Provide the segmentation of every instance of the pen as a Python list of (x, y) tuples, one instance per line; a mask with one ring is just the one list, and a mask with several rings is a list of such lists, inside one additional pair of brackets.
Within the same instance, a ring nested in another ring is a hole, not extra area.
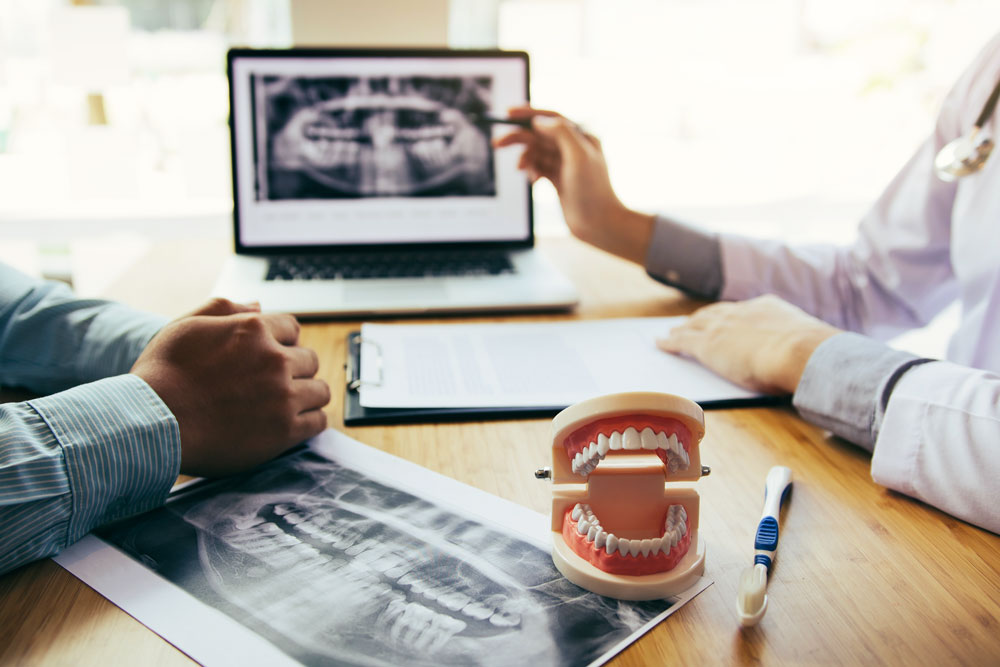
[(471, 114), (470, 119), (477, 124), (502, 124), (515, 125), (527, 129), (532, 129), (532, 117), (520, 118), (503, 118), (482, 114)]

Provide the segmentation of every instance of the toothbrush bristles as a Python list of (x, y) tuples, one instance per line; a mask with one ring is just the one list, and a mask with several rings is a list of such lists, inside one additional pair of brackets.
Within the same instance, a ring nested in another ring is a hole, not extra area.
[(762, 563), (747, 568), (742, 572), (739, 584), (738, 597), (739, 608), (744, 615), (751, 616), (759, 612), (763, 606), (766, 593), (767, 569)]

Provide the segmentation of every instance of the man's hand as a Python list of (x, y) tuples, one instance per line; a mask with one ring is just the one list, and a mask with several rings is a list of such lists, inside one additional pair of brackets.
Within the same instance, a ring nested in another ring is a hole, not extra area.
[(169, 323), (151, 340), (130, 371), (145, 380), (171, 410), (179, 424), (182, 452), (181, 472), (199, 476), (216, 476), (234, 473), (258, 465), (325, 429), (327, 417), (321, 408), (331, 400), (329, 386), (315, 377), (319, 362), (313, 350), (297, 346), (300, 325), (291, 315), (261, 314), (255, 306), (242, 306), (217, 298), (191, 314)]
[(668, 352), (692, 357), (717, 373), (736, 383), (756, 391), (775, 394), (794, 393), (810, 356), (819, 344), (840, 331), (775, 296), (768, 295), (741, 302), (721, 302), (704, 307), (693, 313), (687, 322), (671, 330), (667, 338), (657, 341), (657, 346)]
[(555, 112), (527, 107), (516, 107), (509, 110), (509, 118), (533, 118), (533, 130), (519, 129), (495, 140), (495, 147), (524, 145), (525, 149), (519, 160), (519, 168), (527, 172), (532, 182), (542, 178), (548, 178), (556, 188), (566, 222), (573, 234), (586, 242), (635, 262), (644, 263), (654, 217), (633, 211), (624, 206), (613, 190), (607, 166), (599, 140)]

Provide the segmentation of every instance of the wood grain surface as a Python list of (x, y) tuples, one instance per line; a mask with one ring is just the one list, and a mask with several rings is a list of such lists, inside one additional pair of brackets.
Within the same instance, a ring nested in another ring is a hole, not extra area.
[[(696, 484), (702, 500), (700, 535), (707, 543), (706, 574), (715, 584), (618, 656), (615, 665), (690, 664), (1000, 664), (1000, 538), (871, 482), (868, 454), (800, 420), (790, 407), (708, 411), (701, 459), (713, 472)], [(0, 665), (190, 665), (187, 657), (51, 562), (45, 560), (0, 577)], [(343, 428), (340, 400), (328, 406), (330, 425), (365, 443), (543, 513), (549, 510), (550, 486), (531, 474), (549, 458), (548, 419)], [(642, 270), (567, 238), (542, 239), (542, 249), (579, 287), (583, 300), (573, 313), (438, 318), (418, 321), (532, 321), (682, 314), (699, 305), (648, 278)], [(188, 311), (205, 298), (226, 247), (219, 243), (177, 243), (159, 245), (109, 292), (108, 296), (172, 316)], [(759, 627), (741, 631), (734, 606), (739, 572), (752, 562), (753, 535), (761, 507), (764, 478), (770, 466), (784, 464), (794, 470), (795, 488), (782, 514), (780, 553), (768, 589), (770, 607)], [(343, 387), (346, 334), (360, 321), (306, 322), (301, 340), (320, 354), (322, 376), (334, 387)], [(197, 269), (166, 280), (163, 273), (180, 260)]]

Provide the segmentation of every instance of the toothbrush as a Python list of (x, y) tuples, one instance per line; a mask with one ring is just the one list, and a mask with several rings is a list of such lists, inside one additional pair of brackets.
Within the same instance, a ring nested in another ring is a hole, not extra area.
[(791, 488), (791, 470), (783, 466), (773, 466), (766, 477), (765, 490), (765, 501), (761, 519), (758, 525), (755, 537), (755, 552), (754, 565), (744, 570), (740, 578), (737, 601), (737, 611), (742, 626), (747, 627), (755, 625), (761, 620), (767, 608), (768, 599), (766, 593), (767, 578), (777, 551), (778, 541), (778, 513)]

